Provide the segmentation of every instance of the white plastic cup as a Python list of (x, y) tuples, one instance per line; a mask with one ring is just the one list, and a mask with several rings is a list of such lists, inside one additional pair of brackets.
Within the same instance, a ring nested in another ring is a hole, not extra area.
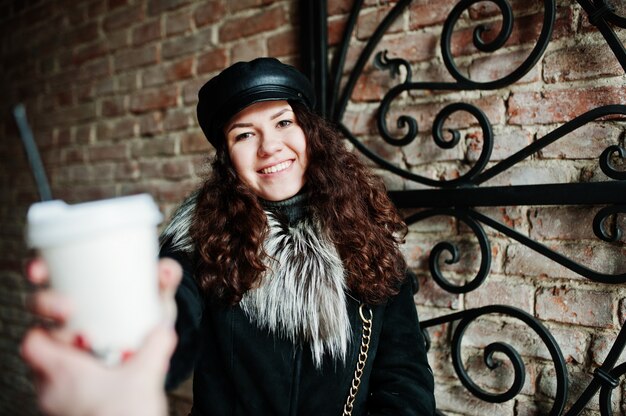
[(118, 363), (138, 348), (149, 331), (153, 329), (161, 319), (162, 314), (158, 291), (158, 243), (157, 226), (163, 218), (151, 195), (138, 195), (70, 205), (58, 200), (33, 204), (27, 214), (28, 229), (27, 242), (30, 247), (39, 250), (49, 269), (51, 288), (72, 300), (73, 314), (67, 323), (68, 327), (82, 336), (93, 353), (109, 365)]

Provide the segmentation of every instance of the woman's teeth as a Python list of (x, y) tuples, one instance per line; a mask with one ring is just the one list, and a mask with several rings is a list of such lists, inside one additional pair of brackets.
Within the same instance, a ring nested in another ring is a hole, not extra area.
[(260, 172), (263, 174), (269, 174), (278, 172), (283, 170), (287, 168), (291, 165), (292, 161), (285, 161), (273, 166), (266, 168), (262, 169)]

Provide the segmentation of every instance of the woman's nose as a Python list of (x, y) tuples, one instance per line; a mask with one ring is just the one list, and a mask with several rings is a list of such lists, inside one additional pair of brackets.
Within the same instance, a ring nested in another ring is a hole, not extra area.
[(258, 151), (259, 156), (269, 156), (281, 150), (282, 148), (282, 142), (279, 138), (272, 134), (263, 133), (261, 136), (261, 139)]

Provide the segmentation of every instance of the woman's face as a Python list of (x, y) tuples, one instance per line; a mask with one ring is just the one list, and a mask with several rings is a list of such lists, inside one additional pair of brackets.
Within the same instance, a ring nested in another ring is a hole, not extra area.
[(306, 149), (306, 138), (296, 119), (295, 113), (287, 101), (267, 101), (253, 104), (240, 111), (224, 126), (224, 133), (231, 162), (240, 179), (259, 197), (271, 201), (279, 201), (287, 199), (298, 193), (305, 184), (305, 174), (308, 164)]

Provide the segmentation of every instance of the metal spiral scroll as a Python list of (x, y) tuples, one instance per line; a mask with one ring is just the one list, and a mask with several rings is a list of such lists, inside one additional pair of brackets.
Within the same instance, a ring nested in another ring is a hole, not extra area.
[[(384, 140), (388, 143), (395, 146), (404, 146), (412, 142), (418, 134), (418, 125), (414, 118), (404, 115), (400, 116), (397, 121), (397, 127), (400, 129), (407, 128), (408, 130), (404, 137), (399, 139), (391, 136), (387, 128), (385, 117), (389, 107), (381, 105), (377, 119), (378, 128)], [(400, 67), (404, 67), (406, 71), (406, 76), (403, 84), (411, 83), (412, 73), (409, 63), (405, 60), (400, 58), (388, 59), (386, 50), (376, 54), (374, 61), (374, 65), (379, 68), (388, 70), (394, 79), (400, 72)]]
[(622, 159), (626, 159), (626, 150), (622, 147), (617, 145), (613, 145), (606, 148), (602, 153), (599, 160), (600, 167), (603, 172), (609, 177), (613, 179), (622, 180), (626, 179), (626, 172), (620, 171), (613, 165), (611, 161), (611, 157), (616, 154)]
[(455, 217), (470, 227), (477, 239), (480, 247), (481, 259), (479, 269), (475, 277), (471, 280), (460, 286), (453, 284), (443, 276), (440, 267), (440, 261), (443, 254), (447, 253), (451, 256), (443, 262), (449, 265), (459, 262), (460, 257), (458, 247), (452, 243), (448, 242), (441, 242), (436, 244), (431, 251), (429, 258), (429, 266), (431, 274), (435, 282), (442, 288), (448, 292), (458, 294), (471, 292), (480, 286), (485, 280), (489, 273), (491, 262), (491, 250), (489, 241), (487, 236), (480, 224), (475, 220), (469, 216), (465, 210), (449, 209), (442, 210), (430, 210), (417, 213), (405, 219), (407, 225), (414, 223), (433, 216), (446, 215)]
[(453, 9), (444, 23), (441, 40), (442, 57), (445, 65), (450, 73), (464, 88), (487, 89), (497, 89), (511, 84), (520, 79), (536, 64), (548, 45), (554, 24), (556, 13), (555, 0), (544, 0), (544, 17), (542, 29), (537, 43), (525, 61), (511, 73), (499, 79), (486, 82), (473, 81), (461, 74), (454, 61), (451, 50), (452, 34), (454, 27), (462, 13), (474, 4), (485, 1), (489, 1), (497, 5), (503, 17), (501, 30), (493, 41), (488, 43), (483, 40), (482, 35), (486, 29), (484, 25), (480, 25), (473, 31), (473, 44), (479, 50), (485, 52), (493, 52), (503, 46), (509, 38), (513, 27), (513, 14), (509, 2), (505, 0), (461, 0)]
[(486, 314), (499, 314), (513, 317), (522, 321), (532, 329), (542, 340), (548, 349), (555, 367), (557, 384), (556, 398), (549, 415), (560, 415), (564, 408), (567, 397), (568, 376), (563, 355), (556, 341), (544, 325), (531, 315), (521, 309), (504, 305), (490, 305), (484, 307), (461, 312), (462, 317), (454, 331), (452, 342), (452, 359), (455, 370), (462, 384), (474, 395), (484, 401), (492, 403), (502, 403), (510, 400), (520, 393), (525, 379), (525, 365), (519, 353), (509, 344), (498, 342), (487, 345), (484, 352), (484, 360), (488, 368), (495, 369), (498, 365), (493, 359), (493, 353), (498, 352), (505, 354), (512, 363), (514, 370), (514, 380), (509, 389), (501, 393), (491, 393), (479, 387), (468, 374), (463, 365), (461, 354), (461, 344), (465, 331), (470, 324)]
[[(617, 223), (616, 215), (620, 213), (625, 214), (626, 212), (626, 206), (622, 205), (618, 205), (616, 206), (611, 206), (603, 208), (596, 213), (593, 222), (593, 231), (596, 236), (606, 242), (614, 242), (619, 241), (623, 234), (622, 230)], [(614, 216), (612, 224), (607, 226), (607, 221), (610, 216)], [(606, 228), (610, 226), (610, 230)]]

